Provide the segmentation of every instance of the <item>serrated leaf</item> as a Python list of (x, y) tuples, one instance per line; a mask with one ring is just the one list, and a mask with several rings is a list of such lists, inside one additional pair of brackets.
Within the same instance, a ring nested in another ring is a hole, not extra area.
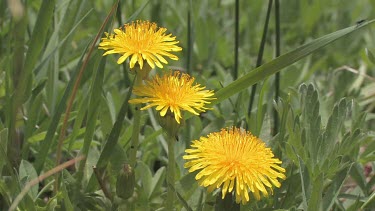
[[(318, 98), (318, 94), (315, 88), (312, 84), (306, 85), (302, 84), (299, 89), (301, 96), (301, 114), (302, 124), (303, 130), (301, 138), (303, 144), (307, 150), (310, 158), (314, 166), (317, 161), (318, 152), (320, 145), (318, 145), (319, 141), (320, 127), (321, 123), (321, 119), (319, 113), (319, 107), (320, 109)], [(311, 167), (306, 163), (306, 164), (310, 170)], [(307, 158), (301, 157), (304, 159), (305, 163)]]
[(323, 150), (324, 148), (323, 154), (319, 155), (325, 158), (333, 151), (333, 148), (337, 141), (339, 136), (339, 131), (340, 131), (343, 124), (344, 120), (346, 117), (346, 103), (345, 99), (342, 99), (339, 103), (339, 104), (334, 107), (332, 114), (329, 118), (326, 130), (324, 134), (324, 140), (323, 145), (324, 143)]

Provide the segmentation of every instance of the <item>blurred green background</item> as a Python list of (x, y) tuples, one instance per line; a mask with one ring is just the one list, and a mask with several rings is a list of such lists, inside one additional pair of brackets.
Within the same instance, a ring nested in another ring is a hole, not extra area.
[[(356, 129), (360, 129), (361, 137), (353, 138), (352, 148), (342, 151), (334, 149), (341, 166), (331, 165), (338, 171), (324, 172), (325, 187), (320, 190), (327, 195), (331, 183), (338, 177), (343, 177), (332, 197), (342, 196), (333, 202), (332, 210), (355, 210), (361, 207), (371, 210), (375, 207), (374, 184), (374, 164), (375, 92), (374, 25), (369, 25), (288, 66), (281, 71), (280, 101), (274, 102), (274, 76), (259, 82), (251, 117), (247, 116), (250, 88), (215, 106), (213, 110), (188, 119), (180, 131), (179, 140), (176, 144), (177, 180), (176, 189), (181, 194), (176, 202), (177, 209), (188, 209), (183, 202), (189, 204), (193, 210), (212, 210), (216, 198), (197, 186), (193, 177), (183, 166), (182, 156), (190, 141), (225, 127), (234, 125), (244, 127), (249, 123), (249, 130), (263, 139), (283, 161), (288, 173), (286, 184), (273, 198), (243, 206), (242, 210), (302, 209), (304, 200), (308, 200), (302, 192), (303, 183), (292, 182), (304, 177), (301, 172), (306, 161), (312, 159), (293, 144), (293, 131), (300, 126), (297, 119), (310, 110), (301, 101), (314, 92), (318, 95), (310, 101), (319, 105), (322, 124), (318, 124), (317, 140), (329, 126), (329, 119), (334, 107), (344, 96), (347, 110), (337, 133), (337, 140), (345, 140), (347, 131), (354, 136)], [(69, 0), (51, 1), (46, 8), (41, 8), (43, 0), (26, 1), (5, 0), (0, 2), (0, 139), (1, 150), (0, 163), (0, 210), (7, 209), (28, 180), (54, 167), (58, 135), (60, 130), (68, 97), (63, 98), (69, 83), (74, 83), (75, 77), (87, 53), (86, 48), (90, 45), (113, 6), (114, 1), (86, 0), (79, 1)], [(92, 166), (96, 164), (111, 131), (134, 76), (129, 73), (125, 65), (117, 65), (118, 54), (106, 56), (105, 67), (101, 66), (103, 51), (95, 48), (87, 62), (70, 115), (63, 145), (63, 162), (76, 156), (83, 147), (85, 134), (89, 124), (93, 125), (92, 139), (83, 178), (77, 182), (77, 164), (61, 172), (63, 182), (57, 195), (52, 194), (53, 176), (32, 188), (19, 205), (21, 210), (133, 210), (155, 210), (162, 207), (165, 188), (164, 182), (167, 144), (156, 118), (157, 114), (153, 109), (142, 113), (141, 141), (138, 152), (139, 162), (136, 169), (137, 191), (130, 200), (110, 200), (104, 196), (98, 185), (87, 188), (88, 182), (93, 173)], [(139, 19), (152, 21), (165, 28), (179, 40), (183, 51), (178, 53), (179, 61), (170, 61), (165, 69), (186, 71), (209, 89), (218, 90), (234, 81), (232, 75), (235, 58), (235, 0), (145, 1), (121, 1), (115, 14), (110, 18), (105, 30), (109, 32), (127, 22)], [(280, 2), (281, 55), (317, 38), (375, 17), (375, 1), (367, 0), (360, 1), (318, 0), (311, 1), (284, 0)], [(238, 78), (255, 68), (265, 20), (268, 1), (240, 0), (239, 23), (239, 55)], [(109, 159), (104, 179), (109, 189), (113, 193), (117, 173), (126, 160), (132, 131), (133, 106), (129, 107), (119, 135), (118, 142)], [(263, 64), (275, 59), (275, 16), (272, 10), (263, 58)], [(272, 116), (274, 107), (279, 111), (283, 133), (273, 137), (271, 133), (273, 123)], [(94, 95), (97, 109), (94, 121), (88, 122), (90, 115), (89, 105)], [(104, 70), (102, 85), (94, 92), (95, 76)], [(309, 92), (299, 88), (303, 83), (312, 85)], [(50, 133), (50, 146), (46, 148), (47, 133)], [(288, 109), (292, 110), (286, 117), (281, 116)], [(151, 75), (162, 71), (156, 68)], [(41, 21), (37, 24), (38, 14)], [(52, 127), (55, 121), (57, 129)]]

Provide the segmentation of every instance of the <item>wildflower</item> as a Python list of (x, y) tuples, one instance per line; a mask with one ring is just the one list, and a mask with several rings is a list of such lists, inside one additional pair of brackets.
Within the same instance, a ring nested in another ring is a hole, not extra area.
[(189, 168), (189, 172), (199, 171), (195, 178), (201, 186), (208, 187), (208, 193), (217, 188), (221, 188), (223, 200), (227, 192), (231, 192), (235, 190), (236, 203), (246, 204), (250, 200), (249, 191), (251, 191), (256, 199), (260, 201), (260, 192), (267, 198), (269, 190), (273, 194), (272, 186), (280, 187), (281, 185), (277, 178), (285, 179), (285, 169), (279, 166), (282, 162), (274, 156), (270, 148), (266, 147), (264, 142), (249, 132), (237, 128), (223, 129), (219, 132), (210, 133), (207, 137), (202, 137), (198, 140), (193, 141), (191, 148), (184, 151), (188, 154), (183, 156), (183, 159), (188, 160), (183, 167)]
[(130, 56), (130, 68), (133, 68), (137, 62), (141, 70), (145, 60), (150, 67), (153, 68), (157, 65), (160, 69), (164, 66), (160, 63), (169, 64), (164, 58), (164, 56), (168, 57), (173, 60), (178, 60), (178, 57), (168, 52), (179, 51), (183, 49), (176, 45), (180, 41), (176, 41), (172, 34), (165, 35), (167, 28), (158, 27), (157, 24), (147, 21), (138, 21), (127, 24), (120, 28), (114, 30), (114, 34), (110, 34), (106, 33), (107, 36), (103, 38), (99, 45), (99, 49), (103, 49), (107, 51), (102, 55), (104, 56), (110, 54), (123, 54), (117, 61), (118, 65), (122, 63)]
[(174, 116), (175, 120), (180, 124), (180, 120), (182, 117), (181, 110), (185, 110), (195, 115), (206, 110), (205, 104), (209, 104), (208, 100), (212, 100), (211, 96), (214, 95), (213, 91), (205, 90), (205, 87), (198, 84), (193, 85), (195, 78), (191, 77), (187, 74), (176, 71), (174, 73), (170, 72), (165, 74), (161, 77), (157, 75), (152, 79), (145, 80), (145, 84), (133, 87), (133, 93), (143, 98), (132, 99), (128, 102), (135, 104), (142, 103), (150, 103), (147, 105), (140, 109), (143, 110), (156, 106), (156, 110), (160, 111), (160, 116), (164, 117), (167, 113)]

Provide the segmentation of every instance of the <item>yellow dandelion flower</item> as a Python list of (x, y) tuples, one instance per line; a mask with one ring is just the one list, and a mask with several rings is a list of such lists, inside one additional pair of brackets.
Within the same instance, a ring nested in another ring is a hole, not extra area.
[(170, 72), (165, 74), (161, 77), (157, 75), (154, 78), (146, 80), (144, 84), (133, 87), (133, 93), (143, 98), (132, 99), (128, 102), (135, 104), (142, 103), (150, 103), (140, 110), (144, 110), (155, 106), (156, 110), (160, 111), (160, 116), (165, 116), (168, 110), (173, 113), (176, 121), (180, 124), (181, 114), (181, 110), (186, 110), (193, 114), (198, 115), (206, 110), (205, 104), (209, 104), (214, 94), (212, 90), (203, 90), (206, 88), (198, 84), (193, 85), (195, 78), (191, 77), (187, 74), (176, 71), (174, 73)]
[(227, 192), (231, 192), (235, 190), (236, 203), (246, 204), (250, 200), (249, 191), (251, 191), (256, 199), (260, 201), (260, 191), (264, 196), (268, 196), (269, 192), (273, 193), (272, 186), (280, 187), (281, 185), (277, 178), (285, 179), (285, 169), (280, 167), (281, 161), (274, 156), (270, 148), (266, 147), (265, 143), (255, 136), (250, 133), (238, 128), (232, 128), (228, 129), (223, 129), (219, 132), (210, 133), (207, 137), (202, 137), (198, 140), (193, 141), (191, 148), (185, 150), (186, 154), (182, 158), (189, 161), (185, 163), (184, 167), (189, 168), (189, 172), (199, 171), (195, 178), (201, 186), (208, 187), (208, 193), (217, 188), (221, 188), (223, 200)]
[(164, 58), (164, 56), (168, 57), (173, 60), (178, 60), (178, 57), (168, 52), (179, 51), (183, 49), (176, 45), (180, 41), (176, 41), (172, 34), (165, 35), (167, 29), (162, 27), (158, 27), (157, 24), (147, 21), (137, 21), (129, 24), (126, 24), (122, 27), (118, 29), (114, 29), (114, 35), (106, 33), (107, 36), (103, 38), (99, 45), (99, 49), (103, 49), (107, 51), (102, 55), (104, 56), (110, 54), (123, 54), (117, 61), (118, 65), (122, 63), (129, 57), (131, 57), (130, 62), (130, 68), (133, 68), (137, 62), (142, 70), (144, 61), (145, 60), (152, 69), (155, 65), (161, 68), (164, 66), (161, 63), (169, 64)]

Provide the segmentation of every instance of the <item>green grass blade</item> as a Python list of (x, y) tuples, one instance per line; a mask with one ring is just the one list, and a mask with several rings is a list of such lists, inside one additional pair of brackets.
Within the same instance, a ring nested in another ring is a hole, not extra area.
[[(134, 80), (132, 85), (129, 89), (128, 93), (121, 107), (120, 111), (118, 115), (115, 123), (109, 135), (101, 153), (98, 161), (96, 167), (100, 170), (107, 165), (108, 162), (111, 156), (113, 150), (116, 145), (117, 145), (120, 134), (123, 124), (125, 116), (128, 110), (128, 106), (129, 106), (128, 102), (131, 96)], [(89, 183), (87, 187), (87, 191), (91, 191), (94, 189), (95, 185), (96, 178), (93, 176), (91, 176)]]
[(40, 113), (40, 108), (42, 107), (43, 99), (41, 92), (45, 87), (47, 80), (42, 80), (32, 91), (32, 93), (30, 99), (30, 104), (29, 111), (30, 111), (27, 117), (28, 118), (27, 123), (25, 126), (24, 139), (25, 141), (22, 147), (22, 155), (23, 159), (27, 160), (29, 153), (30, 152), (28, 139), (32, 136), (32, 134), (35, 129), (35, 125), (39, 124), (37, 123), (38, 117)]
[[(370, 205), (371, 206), (370, 204), (374, 204), (375, 198), (375, 192), (374, 192), (367, 198), (366, 199), (366, 200), (361, 207), (361, 210), (364, 210), (366, 207), (371, 208)], [(370, 206), (368, 206), (369, 204)]]
[(55, 48), (48, 53), (34, 69), (33, 72), (37, 74), (40, 70), (50, 59), (54, 54), (55, 56), (55, 52), (60, 49), (64, 49), (64, 45), (72, 36), (82, 21), (85, 20), (92, 11), (92, 9), (91, 9), (74, 25), (66, 36), (62, 39), (61, 40)]
[[(87, 4), (87, 0), (76, 1), (72, 1), (70, 0), (69, 3), (66, 14), (70, 14), (65, 16), (62, 21), (62, 25), (60, 29), (61, 36), (65, 36), (67, 37), (75, 27), (74, 25), (78, 25), (87, 13), (81, 18), (83, 10), (84, 11), (85, 11)], [(66, 50), (70, 49), (69, 48), (70, 43), (73, 39), (73, 36), (68, 36), (70, 37), (66, 40), (65, 40), (60, 49), (60, 56), (66, 55), (65, 54)], [(88, 12), (92, 11), (92, 9), (91, 8)]]
[[(19, 156), (16, 154), (18, 146), (14, 146), (14, 142), (15, 138), (17, 121), (16, 120), (18, 109), (21, 103), (19, 102), (23, 99), (25, 88), (29, 83), (30, 85), (32, 80), (28, 81), (22, 80), (25, 78), (24, 63), (25, 59), (24, 55), (25, 47), (25, 33), (27, 30), (27, 18), (28, 17), (24, 16), (20, 19), (15, 21), (15, 27), (11, 30), (12, 38), (7, 41), (0, 40), (0, 43), (8, 43), (7, 48), (13, 50), (5, 50), (6, 55), (11, 55), (9, 58), (9, 62), (4, 62), (5, 64), (9, 63), (5, 67), (6, 77), (5, 81), (6, 85), (6, 124), (9, 129), (8, 138), (8, 151), (6, 152), (10, 161), (15, 164), (16, 163), (15, 158)], [(3, 60), (1, 54), (0, 56), (0, 60)], [(2, 31), (2, 27), (0, 27), (0, 31)], [(13, 46), (11, 41), (15, 44)]]
[(67, 102), (71, 92), (74, 85), (75, 80), (77, 77), (84, 57), (91, 42), (89, 42), (83, 52), (78, 64), (77, 63), (76, 69), (73, 74), (70, 81), (69, 82), (59, 103), (55, 113), (53, 115), (52, 120), (49, 127), (45, 138), (41, 145), (39, 152), (36, 156), (36, 160), (35, 167), (38, 174), (42, 171), (44, 163), (48, 154), (50, 148), (52, 144), (52, 141), (54, 136), (61, 116), (64, 111), (65, 111), (66, 103)]
[(1, 130), (0, 131), (0, 153), (1, 151), (0, 160), (0, 173), (2, 176), (2, 170), (4, 166), (8, 164), (7, 162), (8, 160), (6, 156), (7, 149), (8, 129), (3, 129)]
[[(20, 77), (20, 81), (29, 81), (33, 69), (39, 59), (39, 57), (45, 45), (47, 38), (48, 31), (49, 31), (54, 12), (55, 0), (44, 0), (41, 5), (32, 35), (29, 41), (30, 45), (29, 45), (24, 65), (24, 69), (21, 73)], [(19, 83), (15, 95), (15, 102), (13, 106), (17, 108), (24, 98), (25, 92), (27, 87), (27, 83)]]
[(251, 71), (247, 74), (233, 82), (227, 86), (221, 89), (216, 92), (216, 97), (217, 99), (212, 102), (213, 105), (217, 104), (226, 99), (253, 85), (266, 78), (278, 72), (284, 68), (327, 45), (334, 41), (362, 28), (375, 21), (375, 20), (371, 20), (362, 24), (349, 27), (332, 33), (319, 38), (279, 57)]
[(132, 14), (126, 22), (130, 22), (136, 20), (134, 19), (138, 17), (138, 16), (148, 4), (150, 2), (149, 0), (147, 1)]
[(86, 97), (84, 98), (83, 98), (77, 107), (78, 107), (78, 112), (76, 116), (74, 121), (74, 125), (71, 133), (69, 142), (68, 146), (67, 151), (70, 151), (72, 148), (75, 142), (78, 135), (79, 135), (85, 116), (86, 118), (87, 104), (90, 98)]
[[(89, 151), (90, 145), (94, 135), (96, 125), (96, 121), (98, 117), (99, 110), (101, 98), (100, 96), (103, 83), (105, 66), (106, 62), (106, 57), (101, 57), (101, 60), (99, 65), (96, 72), (95, 70), (94, 73), (94, 77), (93, 84), (91, 89), (91, 93), (88, 111), (87, 116), (86, 127), (86, 131), (85, 133), (83, 146), (81, 150), (82, 154), (87, 157)], [(82, 179), (84, 167), (87, 159), (83, 159), (80, 163), (78, 174), (78, 182)]]
[(308, 206), (308, 197), (309, 199), (308, 192), (308, 188), (310, 180), (309, 177), (305, 164), (304, 165), (303, 161), (300, 156), (298, 156), (299, 166), (299, 173), (301, 181), (302, 193), (302, 206), (303, 210), (307, 210)]
[(30, 44), (27, 55), (26, 54), (25, 65), (25, 69), (26, 73), (31, 73), (31, 71), (37, 62), (40, 54), (41, 54), (43, 48), (44, 48), (47, 36), (47, 34), (50, 28), (51, 22), (53, 19), (54, 10), (55, 4), (55, 0), (44, 0), (41, 6), (39, 11), (37, 20), (35, 24), (31, 38), (29, 42)]
[(239, 55), (239, 21), (240, 23), (239, 16), (239, 0), (235, 0), (235, 26), (234, 35), (235, 33), (234, 40), (234, 66), (232, 74), (234, 79), (237, 79), (238, 77), (238, 73)]
[[(279, 0), (275, 0), (275, 51), (276, 57), (279, 57), (281, 53), (280, 46), (280, 36), (281, 38), (280, 31), (280, 4)], [(280, 72), (277, 72), (275, 76), (275, 100), (277, 103), (280, 93)], [(277, 111), (274, 109), (273, 113), (274, 125), (272, 133), (275, 135), (278, 133), (279, 121)]]
[[(256, 67), (257, 67), (261, 66), (263, 58), (266, 41), (270, 16), (272, 8), (273, 1), (271, 0), (269, 0), (266, 16), (264, 26), (261, 40), (258, 52), (256, 63)], [(251, 91), (250, 98), (248, 106), (248, 111), (247, 115), (250, 120), (251, 117), (251, 112), (252, 110), (255, 97), (257, 88), (257, 84), (255, 83), (252, 87)], [(247, 125), (247, 130), (249, 127), (249, 125)]]

